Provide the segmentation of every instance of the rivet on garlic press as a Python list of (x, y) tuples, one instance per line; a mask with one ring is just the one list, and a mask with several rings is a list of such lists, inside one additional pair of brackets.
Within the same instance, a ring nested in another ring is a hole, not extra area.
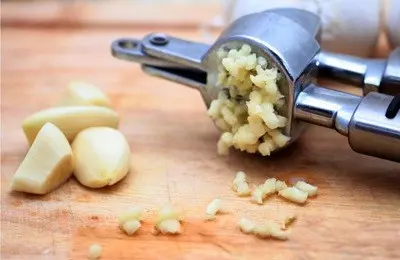
[(155, 34), (150, 37), (150, 41), (153, 45), (162, 46), (168, 44), (168, 40), (166, 35), (161, 33), (156, 33), (158, 34)]

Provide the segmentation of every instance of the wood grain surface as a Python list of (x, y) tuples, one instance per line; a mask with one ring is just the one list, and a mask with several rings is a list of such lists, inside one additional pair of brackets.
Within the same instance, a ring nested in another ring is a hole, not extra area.
[[(1, 126), (1, 259), (85, 259), (89, 247), (93, 242), (103, 245), (103, 259), (349, 259), (400, 259), (400, 168), (398, 164), (357, 154), (349, 148), (346, 138), (332, 130), (311, 126), (295, 145), (269, 158), (235, 152), (227, 157), (219, 157), (216, 153), (217, 131), (206, 114), (200, 95), (195, 90), (144, 75), (138, 66), (114, 59), (110, 54), (109, 47), (113, 39), (125, 36), (140, 37), (149, 32), (149, 28), (121, 29), (65, 28), (31, 28), (10, 26), (2, 29)], [(106, 189), (92, 190), (82, 186), (73, 178), (57, 190), (45, 196), (33, 196), (9, 191), (10, 180), (29, 149), (21, 128), (21, 121), (34, 112), (53, 105), (59, 100), (65, 85), (73, 79), (87, 80), (97, 85), (110, 95), (114, 107), (121, 116), (121, 130), (128, 140), (132, 151), (132, 169), (129, 175), (117, 185)], [(238, 198), (230, 189), (230, 183), (239, 169), (245, 171), (252, 183), (257, 184), (269, 177), (275, 177), (290, 182), (303, 178), (321, 189), (319, 195), (304, 206), (298, 206), (275, 197), (270, 198), (261, 206), (251, 204), (247, 198)], [(262, 240), (241, 233), (236, 226), (237, 219), (244, 216), (257, 220), (268, 219), (280, 220), (288, 213), (297, 213), (300, 219), (293, 224), (289, 241)], [(183, 235), (178, 236), (152, 236), (151, 231), (151, 220), (155, 210), (169, 202), (187, 212)], [(117, 227), (116, 215), (128, 207), (139, 204), (150, 211), (138, 235), (131, 237), (124, 235)], [(218, 216), (215, 222), (205, 223), (202, 219), (206, 204), (215, 197), (220, 197), (228, 213)], [(201, 38), (201, 33), (193, 28), (162, 28), (167, 33), (194, 40)]]

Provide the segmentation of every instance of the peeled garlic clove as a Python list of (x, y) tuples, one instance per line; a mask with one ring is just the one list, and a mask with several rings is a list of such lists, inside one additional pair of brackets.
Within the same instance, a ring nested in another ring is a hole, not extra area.
[(46, 123), (40, 130), (37, 135), (25, 158), (17, 170), (13, 178), (11, 185), (12, 190), (38, 194), (45, 194), (55, 189), (67, 180), (72, 174), (74, 166), (74, 162), (71, 148), (64, 134), (56, 126), (51, 123)]
[(129, 146), (124, 136), (118, 130), (108, 127), (93, 127), (84, 130), (77, 135), (72, 145), (72, 149), (75, 159), (75, 176), (80, 183), (88, 187), (94, 188), (98, 188), (114, 184), (126, 176), (130, 168), (130, 156), (131, 154)]
[(45, 123), (50, 122), (57, 126), (65, 135), (70, 143), (79, 132), (89, 127), (104, 126), (115, 128), (117, 128), (119, 123), (119, 118), (116, 112), (108, 108), (96, 106), (72, 106), (70, 107), (56, 107), (44, 110), (41, 111), (25, 119), (22, 125), (24, 131), (30, 144), (33, 142), (40, 129)]
[(65, 106), (77, 106), (75, 105), (84, 106), (92, 105), (95, 106), (101, 106), (110, 107), (111, 105), (110, 101), (107, 95), (103, 93), (100, 89), (93, 85), (86, 82), (80, 81), (73, 81), (68, 84), (66, 94), (62, 100), (60, 105)]

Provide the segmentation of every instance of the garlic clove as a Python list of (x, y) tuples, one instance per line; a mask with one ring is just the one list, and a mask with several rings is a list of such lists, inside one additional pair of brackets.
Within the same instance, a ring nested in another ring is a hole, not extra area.
[(70, 107), (56, 107), (44, 110), (41, 111), (25, 119), (22, 125), (24, 131), (30, 144), (32, 144), (39, 131), (45, 123), (50, 122), (57, 126), (65, 135), (70, 143), (72, 142), (76, 135), (81, 131), (89, 127), (104, 126), (115, 128), (117, 128), (119, 123), (119, 118), (116, 112), (108, 108), (96, 106), (72, 106)]
[(12, 180), (11, 187), (12, 190), (38, 194), (45, 194), (57, 188), (69, 178), (72, 174), (74, 166), (74, 161), (72, 151), (69, 143), (64, 134), (56, 126), (51, 123), (45, 123), (38, 133), (36, 138), (33, 142), (25, 158), (17, 170)]
[(124, 136), (118, 130), (108, 127), (93, 127), (84, 130), (77, 135), (72, 145), (72, 149), (75, 159), (75, 168), (74, 175), (80, 183), (88, 187), (97, 188), (113, 185), (127, 175), (130, 169), (130, 158), (131, 154), (129, 146)]
[(68, 84), (67, 89), (65, 95), (60, 103), (61, 106), (77, 106), (75, 105), (84, 106), (101, 106), (110, 107), (111, 103), (107, 95), (103, 93), (100, 89), (93, 85), (86, 82), (80, 81), (73, 81)]

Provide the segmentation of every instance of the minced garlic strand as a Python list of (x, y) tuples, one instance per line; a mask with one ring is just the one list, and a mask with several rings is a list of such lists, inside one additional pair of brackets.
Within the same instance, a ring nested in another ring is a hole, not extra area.
[(295, 187), (307, 193), (309, 197), (317, 195), (318, 188), (315, 186), (309, 184), (303, 181), (298, 181), (295, 185)]
[(252, 233), (255, 225), (252, 221), (246, 218), (241, 218), (238, 223), (238, 225), (240, 229), (243, 233), (248, 234)]
[(283, 197), (289, 200), (299, 204), (304, 204), (306, 201), (308, 197), (308, 194), (305, 192), (295, 187), (288, 187), (288, 188), (281, 190), (278, 194)]

